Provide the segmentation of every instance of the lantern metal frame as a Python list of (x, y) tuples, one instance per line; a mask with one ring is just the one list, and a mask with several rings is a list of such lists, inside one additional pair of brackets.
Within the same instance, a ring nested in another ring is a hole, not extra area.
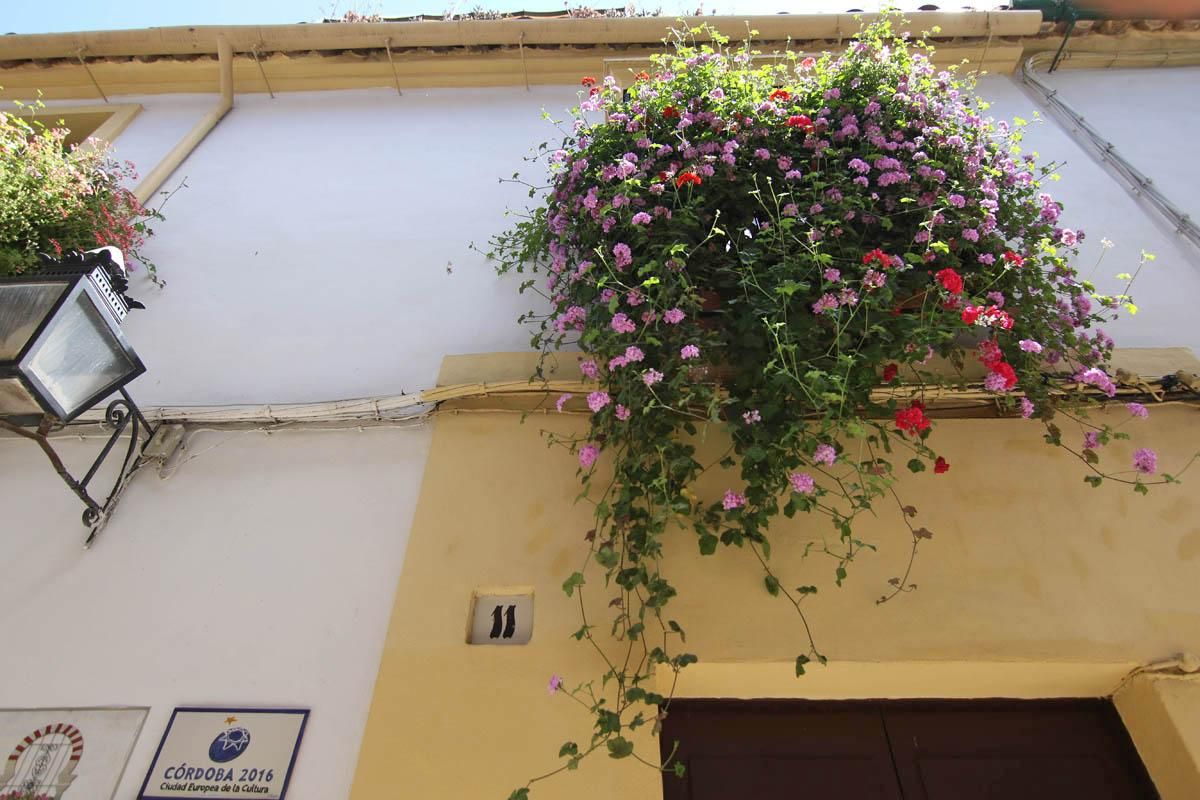
[[(29, 338), (11, 361), (0, 362), (0, 379), (15, 378), (21, 381), (46, 414), (51, 414), (65, 423), (71, 422), (82, 413), (94, 407), (98, 402), (145, 372), (145, 366), (119, 328), (120, 319), (114, 311), (114, 292), (106, 286), (102, 288), (97, 282), (104, 277), (93, 274), (103, 267), (97, 267), (86, 273), (48, 271), (29, 276), (0, 279), (0, 283), (8, 285), (47, 283), (64, 283), (65, 287), (59, 297), (46, 312)], [(22, 368), (45, 331), (52, 324), (62, 309), (77, 300), (80, 294), (87, 294), (98, 314), (111, 316), (116, 324), (109, 325), (112, 341), (120, 347), (123, 354), (132, 366), (132, 370), (99, 389), (79, 404), (73, 412), (69, 412), (57, 403), (46, 386), (34, 375)]]
[[(143, 463), (143, 454), (160, 426), (151, 426), (126, 389), (128, 383), (146, 371), (146, 367), (120, 332), (119, 325), (130, 307), (141, 307), (123, 295), (126, 284), (123, 273), (106, 251), (72, 255), (61, 259), (43, 259), (46, 267), (31, 275), (0, 279), (4, 284), (39, 283), (66, 283), (64, 290), (46, 312), (18, 354), (0, 364), (0, 379), (18, 379), (42, 409), (42, 414), (0, 416), (0, 429), (36, 442), (60, 477), (84, 505), (82, 522), (89, 530), (84, 547), (89, 546), (108, 520), (132, 476)], [(48, 388), (21, 366), (42, 335), (66, 304), (76, 301), (84, 292), (101, 315), (108, 317), (109, 331), (133, 368), (94, 393), (69, 413), (54, 400)], [(101, 425), (111, 432), (99, 453), (81, 479), (73, 476), (54, 448), (51, 436), (114, 392), (120, 394), (105, 407)], [(129, 437), (116, 479), (102, 501), (92, 494), (91, 483), (124, 436)]]

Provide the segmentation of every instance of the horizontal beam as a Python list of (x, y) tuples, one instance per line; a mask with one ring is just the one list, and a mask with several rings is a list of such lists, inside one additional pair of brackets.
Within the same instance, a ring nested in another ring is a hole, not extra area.
[[(267, 92), (263, 72), (275, 92), (394, 87), (397, 80), (404, 89), (517, 86), (532, 85), (577, 85), (582, 75), (603, 75), (613, 59), (640, 59), (643, 64), (655, 50), (647, 47), (618, 49), (610, 47), (555, 49), (525, 47), (523, 56), (517, 47), (474, 53), (462, 50), (439, 52), (427, 50), (394, 52), (395, 76), (382, 47), (378, 52), (260, 56), (262, 72), (251, 56), (241, 55), (233, 59), (233, 76), (238, 94)], [(66, 99), (96, 96), (92, 76), (109, 97), (165, 93), (200, 93), (217, 91), (215, 59), (206, 57), (185, 60), (123, 61), (93, 60), (85, 70), (78, 62), (63, 62), (48, 66), (30, 61), (0, 70), (0, 99), (32, 99), (40, 93), (44, 99)], [(970, 69), (978, 68), (995, 73), (1012, 72), (1024, 50), (1017, 43), (976, 41), (943, 45), (935, 52), (935, 62), (943, 67), (967, 61)], [(612, 74), (627, 83), (628, 72), (613, 67)]]
[[(224, 34), (236, 52), (287, 52), (317, 50), (348, 50), (382, 47), (387, 40), (393, 48), (566, 45), (647, 44), (659, 41), (681, 22), (671, 17), (635, 17), (631, 18), (523, 19), (233, 26), (185, 26), (127, 30), (0, 36), (0, 61), (76, 58), (80, 53), (89, 58), (217, 54), (217, 37)], [(850, 38), (864, 22), (877, 18), (876, 14), (784, 14), (768, 16), (716, 16), (683, 18), (684, 26), (705, 24), (734, 39), (744, 38), (749, 29), (757, 30), (759, 41), (773, 41)], [(910, 12), (899, 29), (916, 34), (939, 27), (941, 37), (1026, 36), (1038, 33), (1042, 18), (1038, 11), (948, 12)]]

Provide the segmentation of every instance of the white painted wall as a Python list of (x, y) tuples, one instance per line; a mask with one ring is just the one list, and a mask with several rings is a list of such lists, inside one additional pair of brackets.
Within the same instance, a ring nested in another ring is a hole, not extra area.
[(1060, 97), (1093, 124), (1102, 123), (1104, 136), (1140, 169), (1152, 177), (1157, 187), (1195, 219), (1200, 219), (1200, 161), (1189, 154), (1195, 145), (1195, 127), (1200, 115), (1200, 67), (1177, 67), (1161, 69), (1058, 70), (1050, 74), (1039, 74), (1043, 82), (1060, 91)]
[[(187, 187), (170, 200), (160, 234), (148, 248), (168, 285), (164, 291), (138, 284), (151, 310), (128, 321), (128, 330), (151, 371), (134, 386), (140, 399), (149, 404), (306, 401), (416, 391), (433, 385), (443, 354), (524, 349), (529, 337), (514, 324), (531, 300), (516, 296), (517, 279), (499, 280), (481, 256), (468, 248), (505, 227), (505, 206), (527, 200), (525, 188), (497, 182), (522, 167), (522, 158), (553, 130), (539, 118), (541, 107), (564, 108), (574, 96), (573, 87), (524, 91), (508, 90), (407, 91), (402, 98), (391, 90), (244, 96), (167, 184), (168, 189), (186, 175)], [(178, 137), (178, 99), (138, 98), (147, 108), (117, 142), (121, 156), (137, 159), (155, 154), (163, 138)]]
[[(152, 710), (117, 797), (133, 798), (172, 707), (182, 704), (302, 705), (314, 709), (289, 800), (336, 800), (347, 795), (428, 446), (427, 429), (356, 432), (198, 433), (187, 452), (197, 455), (166, 482), (141, 474), (93, 551), (80, 551), (79, 507), (29, 442), (0, 439), (0, 498), (6, 511), (0, 534), (0, 597), (6, 642), (0, 661), (0, 706), (142, 704)], [(166, 187), (188, 180), (166, 208), (168, 219), (148, 249), (168, 286), (161, 292), (139, 278), (133, 288), (151, 307), (130, 317), (126, 330), (150, 368), (132, 389), (145, 405), (309, 401), (418, 390), (432, 385), (444, 354), (525, 349), (528, 339), (514, 319), (532, 303), (467, 247), (504, 227), (504, 207), (525, 201), (525, 189), (496, 182), (522, 167), (522, 156), (554, 132), (538, 115), (570, 104), (576, 87), (519, 90), (362, 91), (242, 97)], [(1112, 329), (1126, 346), (1200, 345), (1200, 328), (1190, 323), (1200, 284), (1197, 254), (1179, 243), (1050, 120), (1031, 130), (1028, 145), (1067, 164), (1052, 191), (1067, 204), (1066, 224), (1087, 230), (1085, 260), (1098, 253), (1101, 235), (1116, 242), (1099, 275), (1128, 270), (1141, 247), (1160, 255), (1136, 289), (1144, 312)], [(1187, 73), (1061, 73), (1064, 91), (1190, 208), (1197, 208), (1196, 165), (1182, 160), (1189, 126), (1178, 124), (1176, 103), (1190, 94)], [(147, 107), (117, 142), (120, 154), (148, 170), (215, 102), (210, 96), (132, 98)], [(1011, 78), (999, 76), (981, 82), (998, 115), (1031, 117), (1036, 104)], [(77, 462), (97, 445), (91, 441), (64, 445)], [(1155, 112), (1131, 118), (1135, 100)]]
[[(982, 79), (979, 94), (995, 102), (990, 112), (998, 118), (1021, 117), (1032, 120), (1034, 110), (1041, 110), (1043, 121), (1029, 127), (1024, 149), (1038, 152), (1043, 160), (1063, 162), (1061, 181), (1049, 183), (1047, 190), (1066, 206), (1059, 224), (1087, 232), (1078, 263), (1082, 274), (1093, 278), (1101, 292), (1118, 293), (1124, 286), (1114, 275), (1135, 270), (1141, 249), (1158, 256), (1140, 275), (1131, 292), (1141, 310), (1136, 316), (1126, 316), (1106, 328), (1121, 347), (1187, 346), (1200, 353), (1200, 328), (1192, 323), (1196, 301), (1200, 296), (1200, 252), (1166, 225), (1162, 217), (1132, 196), (1087, 150), (1072, 139), (1067, 128), (1038, 105), (1034, 94), (1026, 92), (1018, 78), (995, 76)], [(1188, 127), (1179, 123), (1181, 116), (1196, 120), (1199, 113), (1194, 87), (1200, 69), (1137, 70), (1135, 75), (1108, 70), (1060, 71), (1050, 77), (1050, 84), (1062, 87), (1062, 97), (1118, 145), (1124, 155), (1155, 179), (1180, 207), (1200, 209), (1200, 183), (1187, 177), (1200, 175), (1200, 167), (1186, 162)], [(1102, 237), (1115, 243), (1098, 269), (1092, 271), (1102, 251)]]
[[(89, 551), (82, 550), (81, 508), (31, 442), (0, 438), (0, 464), (4, 512), (0, 535), (0, 605), (5, 644), (0, 649), (0, 707), (143, 705), (151, 708), (116, 797), (135, 798), (173, 708), (178, 705), (287, 706), (313, 709), (287, 800), (335, 800), (348, 795), (429, 442), (428, 427), (354, 432), (200, 433), (189, 452), (200, 454), (164, 482), (151, 471), (138, 473), (109, 525)], [(67, 459), (83, 464), (99, 445), (97, 441), (59, 443)]]

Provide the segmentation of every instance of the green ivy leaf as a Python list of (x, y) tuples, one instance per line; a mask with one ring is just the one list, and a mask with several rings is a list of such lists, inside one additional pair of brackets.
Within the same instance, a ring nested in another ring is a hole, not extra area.
[(671, 659), (669, 662), (678, 668), (682, 668), (698, 661), (698, 658), (693, 654), (687, 653), (683, 653)]
[(764, 581), (767, 591), (773, 596), (778, 596), (780, 592), (780, 584), (777, 578), (772, 575), (766, 575)]
[(795, 516), (797, 509), (797, 502), (796, 497), (794, 494), (784, 506), (783, 511), (786, 517), (791, 518)]
[(686, 767), (681, 761), (676, 761), (672, 767), (674, 775), (678, 778), (684, 778), (686, 771)]
[(1099, 476), (1085, 476), (1083, 480), (1094, 488), (1098, 488), (1101, 484), (1103, 479)]
[(578, 747), (576, 743), (571, 741), (567, 741), (561, 746), (559, 753), (559, 757), (573, 756), (578, 754)]
[(584, 576), (579, 572), (574, 572), (561, 586), (568, 597), (573, 596), (575, 588), (585, 584)]
[(633, 743), (620, 736), (618, 736), (608, 740), (606, 744), (611, 758), (618, 759), (625, 758), (631, 755), (634, 751), (634, 747)]
[(763, 461), (767, 458), (767, 451), (762, 447), (758, 445), (753, 445), (744, 452), (743, 457), (743, 462), (751, 464)]
[[(616, 566), (619, 562), (619, 556), (613, 547), (609, 546), (605, 546), (597, 549), (595, 556), (596, 561), (601, 565), (609, 569)], [(572, 592), (568, 590), (568, 597)], [(566, 588), (564, 583), (564, 590)]]
[(1139, 482), (1134, 485), (1134, 491), (1140, 494), (1144, 495), (1148, 494), (1149, 490), (1147, 485)]
[(804, 675), (806, 671), (804, 666), (810, 663), (810, 658), (806, 655), (801, 655), (796, 658), (795, 667), (795, 675), (798, 677)]
[(605, 710), (601, 710), (597, 712), (596, 728), (600, 735), (618, 733), (621, 728), (620, 718), (616, 713)]
[(528, 800), (529, 796), (529, 788), (521, 788), (513, 791), (509, 796), (508, 800)]
[(919, 473), (926, 470), (926, 466), (924, 462), (916, 457), (907, 461), (907, 466), (910, 471), (914, 473)]

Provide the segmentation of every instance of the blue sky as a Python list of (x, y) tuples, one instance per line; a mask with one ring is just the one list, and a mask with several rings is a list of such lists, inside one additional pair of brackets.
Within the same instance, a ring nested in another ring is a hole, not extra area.
[[(347, 10), (391, 16), (408, 16), (418, 14), (441, 14), (450, 9), (466, 12), (478, 5), (497, 10), (562, 10), (565, 5), (563, 0), (0, 0), (0, 33), (29, 33), (137, 28), (184, 25), (293, 23), (317, 21), (325, 16), (339, 16)], [(764, 13), (844, 10), (851, 7), (870, 9), (878, 6), (878, 0), (638, 0), (637, 6), (652, 9), (661, 7), (668, 14), (692, 13), (700, 5), (708, 13)], [(571, 0), (571, 5), (589, 5), (600, 8), (625, 6), (625, 0)]]

